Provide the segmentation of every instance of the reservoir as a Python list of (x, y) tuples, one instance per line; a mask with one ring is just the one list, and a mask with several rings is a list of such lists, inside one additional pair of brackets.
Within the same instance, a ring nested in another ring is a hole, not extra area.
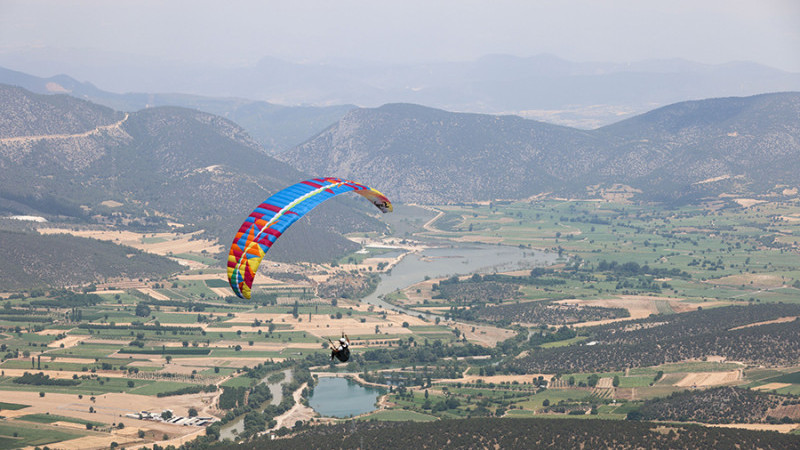
[[(554, 264), (559, 256), (555, 253), (550, 253), (538, 250), (507, 246), (480, 244), (456, 244), (449, 247), (441, 247), (429, 248), (417, 253), (408, 254), (388, 273), (381, 275), (381, 280), (374, 292), (361, 301), (388, 309), (401, 311), (417, 317), (419, 312), (396, 307), (385, 302), (381, 299), (384, 295), (399, 289), (404, 289), (429, 277), (436, 278), (475, 273), (490, 273), (534, 268)], [(430, 314), (421, 314), (430, 320), (434, 316)]]
[(345, 418), (375, 411), (378, 398), (386, 392), (382, 389), (369, 386), (363, 386), (347, 378), (321, 377), (309, 398), (309, 404), (312, 408), (323, 416), (328, 417)]

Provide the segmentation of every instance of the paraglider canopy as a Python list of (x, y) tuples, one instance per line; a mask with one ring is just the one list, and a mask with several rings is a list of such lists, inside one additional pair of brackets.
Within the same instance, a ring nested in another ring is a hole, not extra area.
[(392, 212), (393, 207), (390, 201), (380, 192), (357, 182), (329, 177), (306, 180), (279, 191), (260, 204), (247, 218), (240, 227), (231, 246), (228, 259), (228, 278), (232, 289), (237, 296), (249, 299), (254, 278), (261, 261), (269, 249), (288, 227), (312, 209), (326, 200), (342, 193), (353, 191), (365, 197), (384, 213)]

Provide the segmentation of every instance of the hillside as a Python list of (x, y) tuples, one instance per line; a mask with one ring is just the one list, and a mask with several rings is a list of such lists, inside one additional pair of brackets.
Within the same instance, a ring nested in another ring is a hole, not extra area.
[[(37, 95), (16, 87), (0, 86), (0, 117), (31, 116), (24, 128), (5, 118), (0, 137), (0, 212), (44, 215), (49, 218), (94, 223), (107, 223), (147, 230), (166, 229), (170, 221), (185, 225), (184, 230), (203, 229), (211, 237), (227, 246), (238, 226), (255, 205), (280, 188), (306, 178), (305, 174), (269, 157), (242, 128), (227, 119), (194, 110), (172, 107), (151, 108), (128, 114), (121, 113), (64, 95)], [(297, 257), (300, 251), (327, 260), (355, 246), (335, 232), (337, 227), (347, 230), (371, 230), (383, 226), (365, 214), (354, 212), (349, 205), (357, 203), (345, 200), (336, 206), (326, 205), (308, 217), (308, 238), (313, 244), (294, 247), (291, 235), (275, 249), (275, 258)], [(56, 125), (38, 126), (40, 115)]]
[(782, 184), (793, 186), (799, 184), (800, 139), (800, 93), (780, 93), (741, 98), (723, 98), (674, 104), (597, 130), (620, 140), (612, 148), (614, 156), (600, 171), (605, 179), (623, 178), (632, 185), (653, 191), (663, 190), (666, 197), (680, 196), (682, 190), (713, 193), (732, 191), (766, 193)]
[(776, 190), (778, 185), (797, 185), (800, 181), (798, 162), (800, 158), (800, 93), (781, 93), (742, 98), (714, 99), (676, 104), (600, 129), (589, 131), (557, 126), (515, 117), (453, 113), (406, 104), (393, 104), (374, 109), (362, 109), (351, 112), (338, 123), (307, 142), (279, 157), (296, 167), (308, 167), (311, 171), (336, 173), (384, 186), (389, 195), (404, 201), (425, 202), (461, 202), (526, 198), (546, 191), (585, 197), (591, 186), (622, 184), (643, 191), (639, 198), (658, 200), (688, 199), (727, 192), (742, 194), (764, 194)]
[(166, 257), (145, 253), (137, 249), (117, 245), (107, 242), (64, 235), (40, 235), (36, 233), (5, 231), (0, 229), (0, 246), (3, 250), (3, 257), (0, 263), (0, 285), (5, 291), (12, 290), (59, 286), (72, 286), (94, 282), (120, 278), (151, 278), (160, 279), (184, 268)]
[(103, 125), (110, 125), (122, 119), (124, 114), (109, 109), (98, 105), (83, 101), (76, 101), (60, 96), (33, 97), (22, 94), (21, 89), (0, 89), (0, 103), (4, 112), (0, 117), (0, 137), (5, 138), (18, 138), (35, 135), (54, 135), (82, 133)]
[(452, 113), (409, 104), (394, 104), (375, 109), (362, 109), (351, 112), (338, 123), (311, 140), (278, 157), (296, 167), (308, 167), (311, 172), (334, 170), (355, 179), (362, 179), (384, 187), (387, 194), (403, 201), (428, 203), (451, 202), (527, 197), (561, 186), (572, 177), (579, 175), (586, 176), (591, 168), (599, 164), (595, 149), (604, 142), (590, 133), (515, 117)]
[[(772, 366), (793, 365), (800, 357), (800, 320), (776, 323), (768, 322), (781, 317), (800, 315), (800, 305), (778, 303), (697, 310), (680, 314), (664, 316), (658, 315), (634, 321), (604, 325), (589, 329), (591, 339), (597, 342), (593, 346), (582, 345), (546, 349), (519, 357), (508, 363), (509, 370), (516, 373), (537, 373), (601, 371), (622, 370), (633, 367), (643, 367), (688, 360), (699, 360), (712, 356), (721, 356), (730, 361), (739, 361), (754, 365)], [(754, 323), (765, 323), (759, 326), (743, 327)]]
[(783, 405), (793, 405), (799, 403), (795, 398), (764, 393), (748, 389), (726, 386), (703, 390), (691, 390), (676, 392), (666, 397), (647, 400), (639, 409), (642, 419), (649, 420), (712, 423), (753, 423), (766, 422), (771, 410)]
[(800, 437), (769, 432), (707, 427), (696, 425), (660, 425), (652, 423), (613, 420), (472, 418), (459, 420), (447, 420), (421, 423), (417, 422), (379, 423), (351, 421), (345, 424), (329, 426), (317, 426), (294, 437), (283, 439), (271, 440), (266, 436), (241, 444), (222, 444), (211, 447), (217, 449), (285, 449), (334, 448), (347, 449), (380, 448), (384, 449), (431, 448), (465, 449), (484, 448), (717, 448), (722, 449), (745, 448), (778, 449), (793, 448), (800, 444)]
[(66, 75), (43, 78), (7, 69), (0, 67), (0, 83), (18, 86), (38, 94), (65, 94), (119, 111), (134, 112), (142, 109), (163, 106), (176, 106), (194, 109), (224, 117), (235, 122), (246, 130), (249, 135), (268, 151), (276, 153), (292, 148), (318, 133), (337, 121), (356, 106), (348, 105), (320, 106), (287, 106), (261, 101), (256, 101), (239, 98), (221, 98), (184, 94), (134, 93), (119, 94), (102, 90), (89, 83), (82, 83)]

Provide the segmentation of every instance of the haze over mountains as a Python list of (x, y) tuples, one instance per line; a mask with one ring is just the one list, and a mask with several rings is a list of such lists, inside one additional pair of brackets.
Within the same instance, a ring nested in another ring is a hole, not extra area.
[(386, 103), (406, 102), (458, 112), (514, 114), (549, 122), (590, 129), (676, 102), (716, 97), (747, 96), (761, 93), (800, 90), (800, 74), (790, 73), (751, 63), (740, 62), (717, 65), (701, 64), (679, 59), (631, 62), (627, 64), (596, 62), (572, 62), (547, 54), (528, 57), (489, 55), (473, 61), (407, 64), (392, 64), (358, 61), (294, 62), (268, 57), (251, 66), (220, 68), (207, 65), (183, 65), (167, 61), (94, 54), (87, 51), (62, 51), (57, 54), (42, 49), (22, 55), (6, 54), (0, 60), (1, 65), (47, 76), (63, 73), (92, 82), (105, 90), (116, 92), (181, 93), (217, 97), (234, 97), (280, 104), (325, 106), (354, 104), (365, 107), (376, 107)]

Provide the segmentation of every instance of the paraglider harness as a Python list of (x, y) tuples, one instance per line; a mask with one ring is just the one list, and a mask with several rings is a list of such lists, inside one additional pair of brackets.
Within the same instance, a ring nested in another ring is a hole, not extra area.
[(331, 346), (332, 350), (331, 355), (331, 361), (335, 357), (342, 362), (346, 362), (350, 359), (349, 338), (348, 340), (344, 334), (343, 335), (338, 347), (329, 339)]

